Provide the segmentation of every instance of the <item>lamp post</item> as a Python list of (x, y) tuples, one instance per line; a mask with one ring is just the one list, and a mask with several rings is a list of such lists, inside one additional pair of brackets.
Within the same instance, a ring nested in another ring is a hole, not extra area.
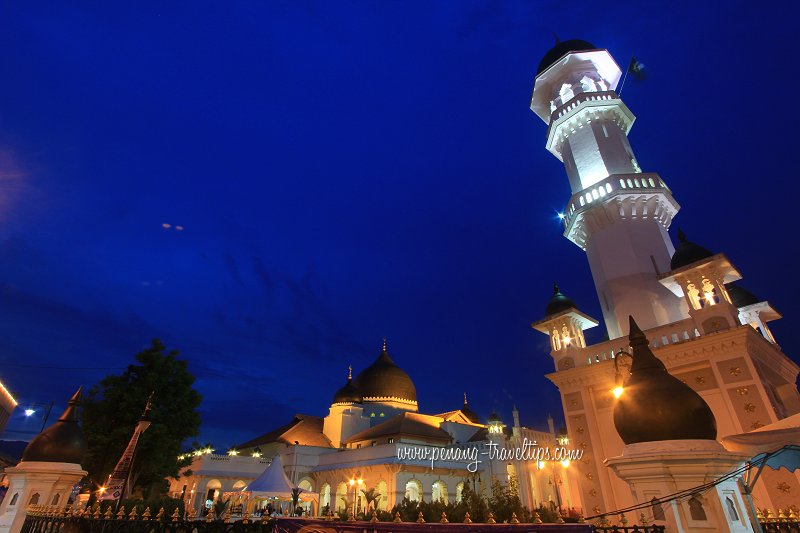
[(356, 496), (357, 492), (363, 484), (363, 479), (358, 474), (358, 477), (351, 478), (349, 481), (350, 486), (353, 488), (353, 495), (352, 512), (350, 517), (350, 521), (355, 521), (356, 509)]
[(615, 382), (615, 388), (611, 391), (615, 398), (619, 398), (622, 394), (624, 390), (624, 381), (621, 373), (619, 367), (618, 361), (620, 356), (624, 355), (628, 357), (633, 361), (633, 355), (628, 352), (623, 350), (619, 350), (614, 356)]
[(53, 400), (48, 404), (31, 403), (29, 407), (24, 410), (24, 414), (27, 418), (33, 415), (37, 412), (35, 408), (40, 407), (45, 408), (45, 412), (41, 428), (39, 432), (40, 433), (44, 430), (54, 404)]

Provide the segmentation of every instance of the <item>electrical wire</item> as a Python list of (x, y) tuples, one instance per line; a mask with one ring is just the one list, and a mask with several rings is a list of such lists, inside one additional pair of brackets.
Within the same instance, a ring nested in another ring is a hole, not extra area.
[(747, 461), (745, 465), (730, 472), (711, 482), (688, 489), (683, 490), (660, 498), (655, 498), (647, 502), (620, 509), (591, 516), (584, 518), (587, 520), (611, 516), (648, 508), (673, 501), (677, 501), (683, 498), (691, 497), (705, 492), (717, 485), (732, 478), (737, 477), (754, 466), (763, 466), (768, 459), (781, 453), (786, 450), (783, 448), (774, 452), (768, 454), (756, 461)]

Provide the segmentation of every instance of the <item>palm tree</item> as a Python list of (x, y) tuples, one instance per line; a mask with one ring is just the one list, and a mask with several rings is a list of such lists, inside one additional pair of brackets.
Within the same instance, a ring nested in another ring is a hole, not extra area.
[(369, 511), (371, 507), (373, 510), (377, 510), (380, 500), (382, 496), (380, 492), (378, 492), (376, 488), (372, 488), (363, 491), (364, 497), (366, 504), (366, 511)]

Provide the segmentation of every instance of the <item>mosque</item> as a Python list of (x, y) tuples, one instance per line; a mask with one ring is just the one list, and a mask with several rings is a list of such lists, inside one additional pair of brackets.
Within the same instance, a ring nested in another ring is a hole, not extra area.
[[(546, 502), (591, 516), (654, 500), (648, 520), (676, 526), (676, 530), (752, 531), (745, 522), (748, 511), (736, 485), (720, 485), (715, 494), (697, 494), (664, 507), (658, 501), (689, 482), (701, 484), (748, 459), (725, 449), (719, 442), (799, 416), (800, 402), (796, 382), (800, 368), (783, 353), (767, 324), (782, 316), (767, 302), (738, 284), (743, 275), (724, 253), (714, 253), (678, 231), (676, 248), (668, 231), (680, 207), (666, 181), (657, 173), (643, 171), (627, 138), (635, 118), (616, 91), (624, 74), (609, 52), (583, 40), (559, 42), (542, 58), (535, 80), (530, 109), (547, 124), (546, 149), (564, 163), (571, 192), (562, 216), (565, 237), (586, 252), (601, 307), (608, 340), (587, 346), (583, 331), (600, 325), (556, 286), (542, 316), (531, 327), (549, 337), (554, 371), (546, 375), (561, 393), (567, 434), (557, 434), (551, 422), (547, 432), (522, 427), (515, 408), (513, 424), (507, 428), (495, 414), (483, 423), (466, 403), (447, 413), (420, 414), (413, 379), (392, 360), (385, 345), (375, 361), (335, 392), (326, 417), (297, 415), (291, 422), (221, 455), (198, 452), (183, 477), (172, 482), (171, 492), (199, 510), (209, 501), (243, 488), (262, 471), (269, 458), (279, 457), (292, 483), (319, 497), (314, 513), (324, 509), (363, 508), (362, 491), (373, 487), (380, 495), (378, 509), (388, 509), (403, 499), (458, 500), (467, 480), (485, 492), (491, 479), (517, 482), (523, 504), (532, 508)], [(542, 446), (567, 446), (583, 451), (583, 457), (574, 461), (483, 461), (474, 473), (464, 463), (397, 460), (400, 446), (444, 447), (487, 446), (497, 440), (513, 448), (526, 439)], [(786, 508), (800, 504), (800, 473), (766, 468), (751, 495), (757, 508)]]
[[(177, 480), (171, 480), (170, 492), (173, 496), (182, 498), (198, 512), (217, 499), (234, 497), (260, 475), (270, 461), (279, 458), (291, 484), (314, 496), (302, 504), (312, 514), (366, 508), (365, 491), (374, 488), (378, 496), (376, 507), (380, 510), (389, 510), (403, 499), (450, 502), (459, 502), (465, 483), (488, 495), (492, 480), (506, 484), (513, 478), (526, 505), (536, 507), (543, 504), (577, 513), (579, 509), (577, 478), (571, 471), (567, 460), (534, 461), (537, 467), (530, 471), (526, 460), (503, 460), (482, 454), (493, 443), (506, 449), (521, 447), (525, 441), (552, 448), (566, 443), (564, 436), (556, 433), (552, 418), (546, 432), (520, 426), (517, 408), (513, 412), (513, 425), (507, 427), (495, 412), (483, 423), (469, 405), (465, 393), (462, 405), (451, 411), (434, 414), (419, 413), (416, 389), (410, 376), (393, 361), (384, 340), (383, 348), (375, 361), (353, 378), (351, 369), (344, 385), (334, 393), (327, 417), (297, 414), (289, 423), (236, 447), (225, 455), (216, 455), (207, 450), (196, 451), (191, 464)], [(409, 446), (424, 450), (444, 449), (477, 450), (479, 462), (470, 468), (471, 460), (434, 460), (402, 456), (402, 449)]]

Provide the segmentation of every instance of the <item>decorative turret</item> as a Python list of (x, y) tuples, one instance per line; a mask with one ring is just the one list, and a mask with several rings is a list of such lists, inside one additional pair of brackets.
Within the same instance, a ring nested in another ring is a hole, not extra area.
[(487, 423), (489, 434), (502, 434), (505, 426), (502, 421), (501, 417), (494, 410), (487, 419)]
[(587, 252), (610, 339), (624, 335), (629, 313), (640, 317), (646, 330), (687, 317), (681, 301), (658, 284), (656, 274), (668, 270), (673, 249), (667, 231), (679, 207), (665, 183), (656, 173), (643, 173), (627, 138), (635, 118), (615, 91), (623, 73), (607, 50), (600, 49), (585, 41), (573, 40), (558, 43), (543, 57), (535, 80), (531, 108), (548, 126), (546, 148), (564, 163), (572, 194), (563, 213), (564, 236)]
[(352, 366), (348, 366), (348, 376), (346, 384), (335, 393), (332, 404), (347, 404), (358, 403), (362, 401), (362, 397), (355, 385), (354, 385), (352, 377)]
[(87, 447), (85, 436), (78, 424), (78, 407), (81, 401), (82, 388), (79, 388), (69, 401), (66, 409), (56, 423), (46, 429), (34, 438), (25, 449), (21, 461), (36, 461), (80, 464)]
[(461, 409), (462, 414), (468, 418), (472, 422), (478, 424), (480, 423), (480, 419), (478, 415), (469, 407), (467, 399), (467, 395), (465, 391), (464, 396), (464, 401), (463, 406)]
[(769, 302), (758, 297), (737, 283), (730, 283), (725, 286), (733, 306), (737, 308), (740, 324), (749, 325), (758, 331), (768, 340), (773, 343), (777, 343), (767, 323), (774, 320), (782, 318), (782, 316)]
[(704, 247), (689, 241), (683, 231), (678, 231), (679, 244), (671, 260), (672, 270), (659, 276), (659, 281), (676, 295), (684, 297), (689, 310), (689, 315), (694, 319), (696, 327), (701, 334), (710, 333), (739, 326), (738, 309), (733, 305), (725, 284), (741, 279), (741, 274), (723, 253), (714, 254)]
[(551, 354), (558, 370), (571, 368), (575, 366), (574, 350), (586, 347), (583, 331), (598, 325), (596, 320), (581, 312), (573, 301), (561, 292), (557, 283), (554, 283), (553, 293), (545, 309), (545, 318), (531, 324), (532, 328), (549, 336), (551, 341)]
[(21, 460), (16, 466), (6, 468), (4, 473), (8, 488), (6, 496), (0, 503), (0, 533), (19, 532), (26, 515), (26, 510), (30, 505), (51, 506), (64, 509), (69, 503), (69, 498), (75, 485), (88, 473), (81, 467), (80, 462), (86, 450), (86, 441), (78, 423), (78, 409), (81, 399), (80, 387), (69, 401), (66, 409), (56, 422), (36, 436), (25, 449)]
[(711, 410), (702, 397), (687, 385), (668, 373), (663, 363), (652, 353), (647, 338), (631, 316), (629, 341), (633, 352), (630, 376), (624, 384), (623, 392), (616, 401), (614, 408), (614, 424), (622, 440), (627, 444), (655, 441), (696, 439), (707, 440), (716, 440), (716, 420)]

